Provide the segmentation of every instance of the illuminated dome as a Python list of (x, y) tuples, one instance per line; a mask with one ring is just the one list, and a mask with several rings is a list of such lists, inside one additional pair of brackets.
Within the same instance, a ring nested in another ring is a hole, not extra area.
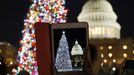
[(120, 37), (120, 31), (121, 27), (120, 26), (117, 22), (117, 15), (115, 14), (111, 5), (107, 0), (88, 0), (83, 7), (81, 12), (78, 17), (78, 21), (81, 22), (88, 22), (89, 26), (89, 36), (90, 40), (92, 38), (115, 38), (119, 39)]
[(75, 41), (75, 44), (72, 49), (71, 54), (72, 55), (83, 55), (83, 51), (81, 47), (78, 43), (78, 41)]

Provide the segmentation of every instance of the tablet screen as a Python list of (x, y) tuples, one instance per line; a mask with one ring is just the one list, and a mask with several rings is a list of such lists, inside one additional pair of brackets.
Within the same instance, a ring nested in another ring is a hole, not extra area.
[(53, 59), (53, 67), (56, 72), (80, 72), (84, 71), (84, 68), (86, 60), (86, 49), (88, 45), (87, 46), (88, 42), (88, 27), (87, 23), (66, 23), (64, 24), (56, 24), (52, 25), (51, 29), (52, 31), (52, 48), (53, 52), (52, 50), (53, 55), (52, 53)]

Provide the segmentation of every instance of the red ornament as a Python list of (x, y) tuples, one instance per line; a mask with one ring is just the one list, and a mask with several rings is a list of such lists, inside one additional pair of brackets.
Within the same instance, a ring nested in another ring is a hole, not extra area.
[(19, 48), (19, 51), (23, 50), (21, 49), (23, 48)]
[(19, 67), (22, 67), (22, 64), (19, 64)]
[(32, 46), (35, 47), (36, 46), (36, 42), (32, 42)]
[(47, 7), (44, 9), (49, 10), (49, 6), (45, 6)]
[(35, 34), (31, 34), (31, 37), (34, 38), (35, 38)]

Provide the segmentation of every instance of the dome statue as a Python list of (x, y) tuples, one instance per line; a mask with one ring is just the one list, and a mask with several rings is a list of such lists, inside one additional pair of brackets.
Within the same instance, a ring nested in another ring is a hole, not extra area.
[(75, 44), (72, 48), (71, 55), (83, 55), (83, 51), (81, 47), (78, 43), (78, 41), (75, 41)]
[(120, 37), (120, 33), (121, 27), (119, 23), (117, 23), (117, 16), (113, 10), (113, 9), (110, 3), (106, 0), (87, 0), (87, 1), (83, 7), (80, 14), (79, 13), (78, 20), (80, 22), (87, 22), (89, 25), (89, 37), (90, 39), (94, 38), (92, 39), (97, 38), (115, 38), (119, 39)]

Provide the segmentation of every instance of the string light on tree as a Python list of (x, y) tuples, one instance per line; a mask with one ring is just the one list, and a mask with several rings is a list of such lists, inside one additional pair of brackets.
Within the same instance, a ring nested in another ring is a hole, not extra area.
[(29, 11), (27, 15), (27, 17), (24, 21), (24, 28), (22, 32), (23, 36), (22, 40), (20, 41), (21, 45), (21, 47), (19, 49), (18, 53), (18, 57), (17, 61), (19, 62), (17, 73), (18, 73), (22, 70), (24, 69), (25, 70), (29, 72), (30, 74), (31, 75), (38, 75), (38, 68), (36, 58), (36, 47), (35, 32), (34, 23), (39, 22), (43, 22), (52, 24), (53, 23), (62, 23), (66, 22), (67, 10), (65, 10), (65, 1), (63, 0), (31, 0), (32, 3), (29, 9)]

